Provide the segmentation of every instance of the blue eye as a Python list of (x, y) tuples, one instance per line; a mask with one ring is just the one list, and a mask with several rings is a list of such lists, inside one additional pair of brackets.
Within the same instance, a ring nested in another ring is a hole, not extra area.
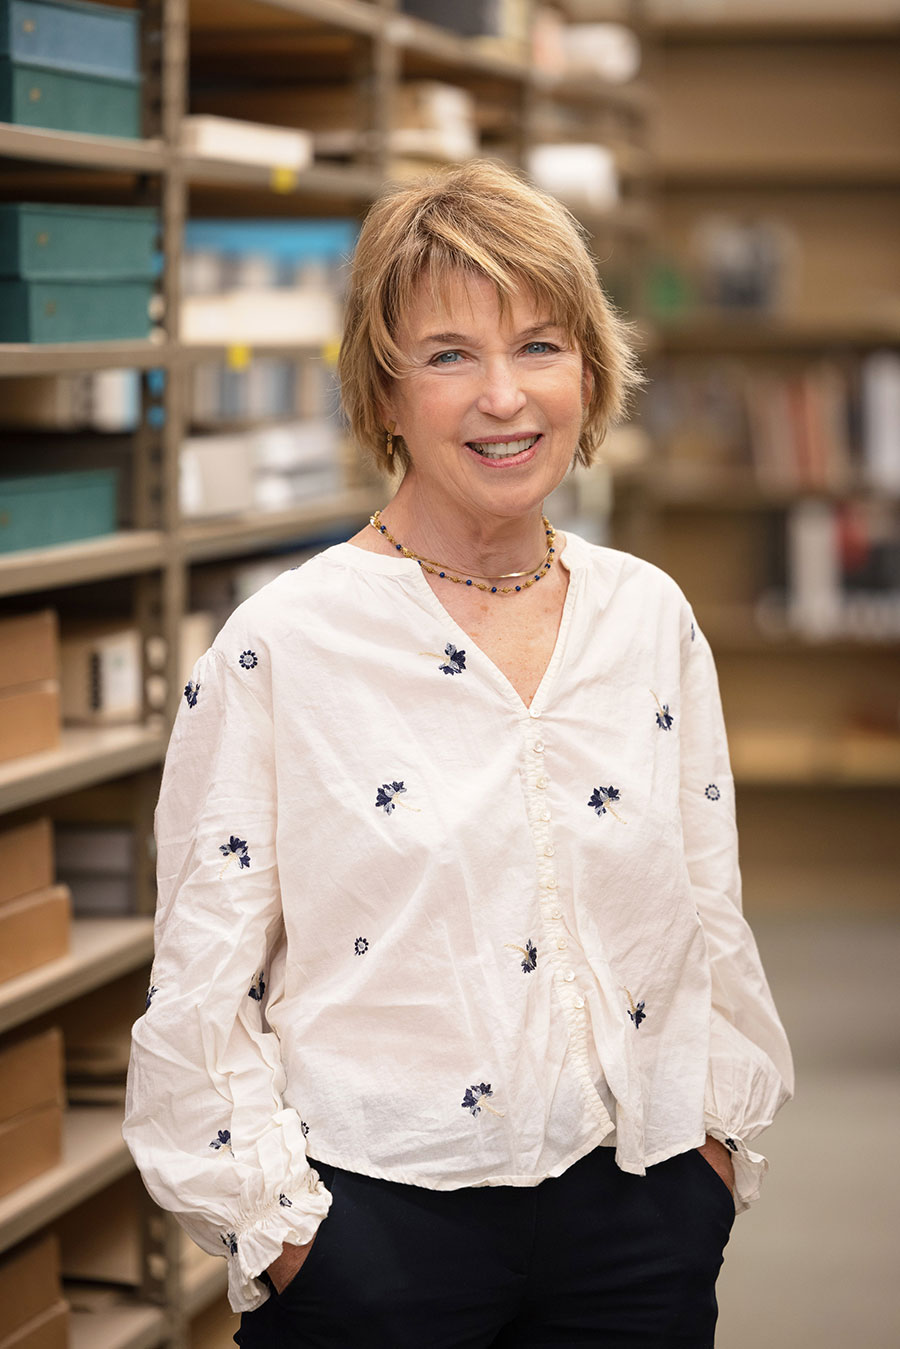
[[(546, 354), (557, 349), (551, 343), (544, 341), (536, 341), (528, 344), (525, 350), (532, 354)], [(536, 348), (542, 348), (538, 351), (535, 351)]]
[(458, 363), (460, 357), (460, 353), (455, 351), (448, 351), (437, 354), (433, 359), (433, 363), (446, 365)]

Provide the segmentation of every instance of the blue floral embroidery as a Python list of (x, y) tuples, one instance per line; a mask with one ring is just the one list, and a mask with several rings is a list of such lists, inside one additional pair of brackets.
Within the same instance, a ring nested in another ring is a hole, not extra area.
[(721, 794), (720, 790), (716, 784), (709, 784), (705, 790), (705, 796), (712, 801), (717, 801), (721, 798)]
[(280, 1206), (285, 1207), (292, 1207), (292, 1201), (283, 1193), (279, 1193), (279, 1202)]
[(153, 997), (158, 990), (157, 986), (152, 983), (147, 992), (145, 1010), (149, 1009), (151, 1005)]
[(226, 1150), (233, 1152), (231, 1144), (231, 1135), (229, 1130), (218, 1130), (216, 1139), (210, 1142), (209, 1147), (215, 1151)]
[(481, 1113), (482, 1107), (494, 1114), (502, 1117), (504, 1112), (497, 1111), (494, 1107), (487, 1104), (486, 1098), (494, 1095), (490, 1083), (474, 1084), (466, 1089), (464, 1098), (461, 1104), (462, 1108), (470, 1110), (474, 1117)]
[(193, 708), (197, 703), (200, 687), (200, 683), (195, 683), (190, 679), (184, 689), (184, 696), (189, 707)]
[(306, 1122), (301, 1119), (300, 1124), (301, 1130), (303, 1134), (304, 1138), (308, 1137), (310, 1131), (309, 1126)]
[(357, 955), (365, 954), (369, 947), (369, 943), (367, 939), (363, 937), (356, 937), (354, 944), (354, 953)]
[(724, 1140), (725, 1145), (734, 1152), (738, 1152), (739, 1148), (738, 1145), (734, 1139), (729, 1137)]
[(669, 704), (662, 704), (656, 694), (651, 690), (652, 695), (657, 705), (658, 711), (656, 717), (656, 721), (659, 728), (664, 731), (670, 730), (674, 720), (673, 716), (669, 713)]
[(617, 819), (624, 823), (621, 818), (609, 803), (620, 801), (620, 791), (612, 785), (608, 787), (598, 787), (594, 789), (588, 804), (600, 817), (608, 812)]
[(231, 1255), (236, 1255), (238, 1250), (236, 1234), (233, 1232), (229, 1232), (220, 1236), (221, 1240), (228, 1250)]
[(264, 971), (260, 971), (257, 979), (248, 991), (248, 996), (257, 1001), (261, 1001), (265, 992), (266, 986), (264, 979)]
[(521, 963), (521, 968), (523, 972), (527, 974), (534, 971), (537, 965), (538, 953), (536, 948), (530, 939), (526, 939), (526, 946), (525, 948), (513, 943), (507, 943), (505, 944), (508, 949), (513, 949), (521, 953), (524, 958)]
[(258, 664), (258, 659), (256, 653), (251, 650), (244, 650), (240, 656), (238, 662), (243, 669), (248, 670), (255, 668)]
[(644, 1010), (645, 1004), (644, 999), (635, 1004), (631, 994), (627, 988), (624, 988), (629, 1001), (630, 1007), (628, 1014), (630, 1018), (633, 1022), (636, 1030), (640, 1028), (641, 1022), (646, 1018), (646, 1014)]
[(228, 862), (232, 857), (236, 857), (241, 869), (250, 867), (250, 859), (246, 841), (232, 835), (227, 845), (220, 845), (219, 850)]
[(447, 660), (439, 665), (440, 671), (452, 677), (466, 669), (466, 655), (465, 650), (458, 650), (453, 644), (448, 642), (444, 652)]
[(693, 642), (696, 637), (696, 631), (694, 622), (692, 620), (691, 625), (691, 641)]
[(407, 791), (403, 781), (394, 781), (390, 783), (382, 784), (378, 789), (375, 804), (377, 808), (383, 807), (388, 816), (397, 808), (394, 797)]

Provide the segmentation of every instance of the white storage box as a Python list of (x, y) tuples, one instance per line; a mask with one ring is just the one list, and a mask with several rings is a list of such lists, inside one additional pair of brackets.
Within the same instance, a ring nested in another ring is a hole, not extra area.
[(307, 132), (212, 115), (195, 115), (186, 117), (182, 125), (182, 149), (188, 154), (263, 165), (301, 172), (313, 162), (313, 137)]
[(613, 153), (605, 147), (590, 143), (559, 143), (536, 146), (530, 151), (528, 166), (531, 175), (538, 187), (566, 202), (602, 211), (612, 209), (619, 201), (619, 184)]
[(62, 721), (78, 724), (114, 724), (140, 721), (143, 712), (141, 691), (142, 671), (141, 637), (138, 629), (117, 624), (93, 624), (63, 631), (60, 644)]
[(243, 513), (254, 508), (254, 484), (255, 460), (252, 434), (231, 434), (188, 438), (183, 444), (180, 457), (180, 505), (183, 516), (196, 518)]

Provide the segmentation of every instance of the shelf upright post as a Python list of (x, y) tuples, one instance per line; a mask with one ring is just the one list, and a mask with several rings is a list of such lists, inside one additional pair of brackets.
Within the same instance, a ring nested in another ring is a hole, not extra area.
[(400, 73), (399, 49), (391, 27), (391, 15), (398, 9), (397, 0), (377, 0), (383, 20), (372, 37), (365, 70), (362, 74), (364, 94), (362, 104), (368, 130), (364, 143), (367, 149), (366, 166), (376, 172), (383, 181), (389, 176), (391, 135)]

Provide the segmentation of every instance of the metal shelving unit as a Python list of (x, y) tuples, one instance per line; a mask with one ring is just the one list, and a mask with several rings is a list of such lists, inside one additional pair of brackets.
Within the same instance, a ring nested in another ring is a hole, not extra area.
[[(83, 587), (111, 584), (128, 589), (143, 636), (166, 639), (167, 716), (146, 715), (142, 724), (98, 729), (65, 728), (59, 748), (0, 765), (0, 814), (27, 811), (66, 795), (133, 777), (137, 836), (150, 836), (156, 778), (178, 696), (177, 639), (195, 565), (298, 545), (339, 525), (356, 528), (377, 504), (370, 489), (354, 488), (288, 511), (211, 521), (182, 521), (178, 509), (179, 453), (190, 426), (187, 390), (193, 368), (202, 361), (229, 359), (232, 347), (181, 343), (178, 325), (183, 226), (190, 210), (270, 214), (360, 213), (381, 189), (389, 171), (392, 92), (406, 76), (442, 78), (499, 102), (509, 115), (511, 151), (520, 161), (539, 126), (538, 109), (557, 99), (641, 120), (653, 107), (646, 88), (549, 79), (533, 71), (529, 61), (399, 13), (393, 0), (135, 0), (144, 13), (145, 139), (134, 140), (0, 124), (0, 187), (6, 171), (16, 193), (26, 173), (48, 198), (90, 200), (90, 193), (159, 207), (165, 265), (160, 281), (161, 315), (155, 340), (57, 345), (0, 345), (0, 396), (4, 379), (129, 368), (141, 376), (143, 417), (133, 439), (135, 491), (132, 526), (109, 537), (0, 556), (0, 597), (20, 609), (59, 590), (66, 604)], [(347, 164), (317, 163), (299, 173), (182, 153), (181, 132), (191, 68), (204, 58), (204, 42), (211, 35), (239, 69), (245, 42), (301, 45), (324, 34), (349, 51), (343, 76), (364, 91), (370, 116), (357, 153)], [(179, 1228), (148, 1203), (143, 1218), (145, 1274), (140, 1304), (73, 1314), (70, 1344), (108, 1349), (189, 1349), (191, 1319), (225, 1294), (225, 1264), (197, 1251), (185, 1259)], [(7, 1032), (148, 964), (152, 957), (152, 918), (75, 919), (69, 955), (0, 985), (0, 1033)], [(0, 1201), (0, 1250), (6, 1250), (130, 1170), (116, 1107), (68, 1110), (63, 1163)], [(653, 225), (644, 202), (630, 200), (586, 223), (605, 241), (618, 237), (632, 249)], [(624, 180), (639, 181), (649, 176), (646, 149), (623, 142), (618, 148)], [(297, 357), (299, 347), (240, 348), (242, 365), (258, 356)], [(151, 391), (152, 371), (165, 373), (164, 392)]]

